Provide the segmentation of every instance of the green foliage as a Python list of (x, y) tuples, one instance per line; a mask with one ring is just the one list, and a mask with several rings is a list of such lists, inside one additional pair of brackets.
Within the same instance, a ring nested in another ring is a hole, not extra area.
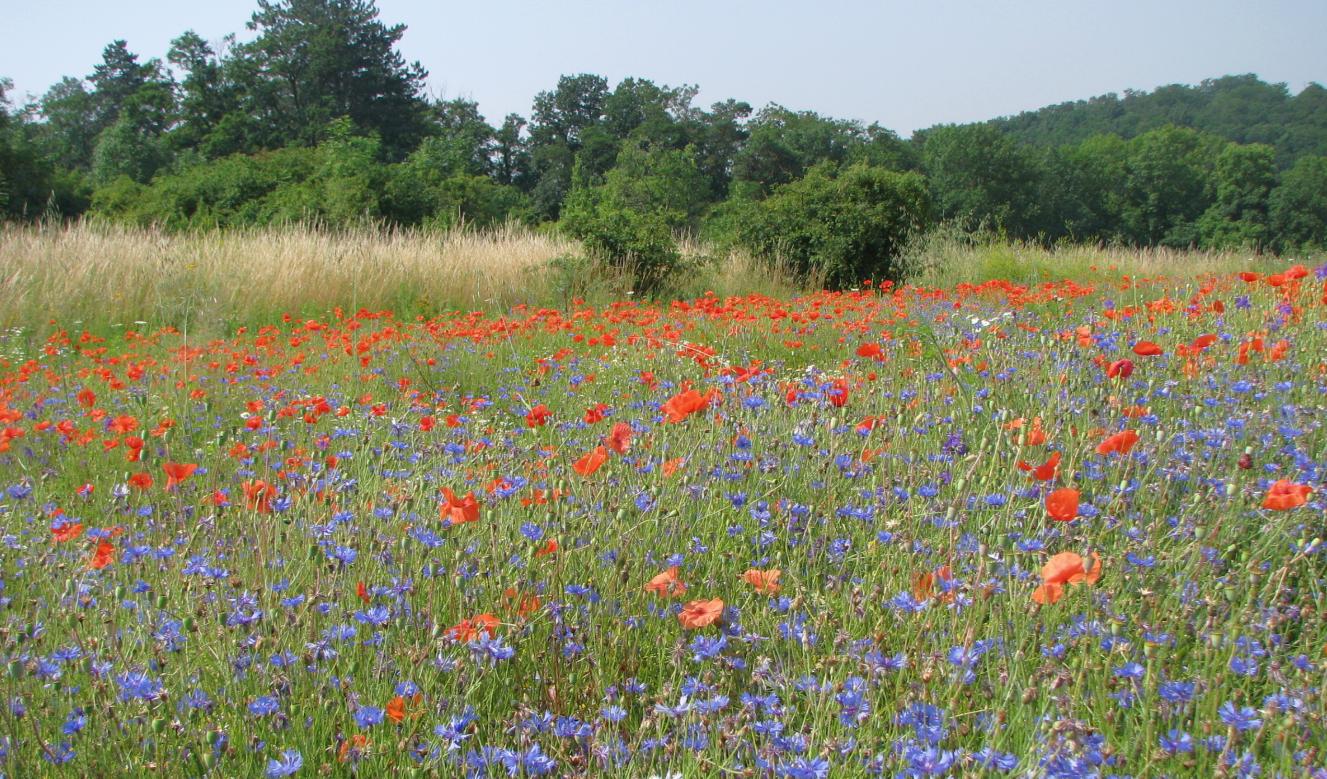
[(1123, 237), (1135, 244), (1181, 247), (1196, 246), (1200, 242), (1197, 221), (1213, 200), (1211, 173), (1215, 158), (1222, 144), (1218, 139), (1184, 128), (1168, 126), (1142, 134), (1129, 142), (1125, 173), (1125, 201), (1120, 217)]
[(337, 117), (347, 117), (357, 132), (377, 134), (389, 159), (404, 157), (426, 133), (426, 105), (422, 97), (426, 72), (418, 62), (408, 63), (394, 48), (405, 31), (404, 25), (387, 26), (378, 20), (378, 10), (371, 0), (258, 0), (259, 9), (246, 26), (257, 33), (256, 39), (238, 47), (237, 56), (251, 64), (245, 69), (247, 111), (271, 127), (267, 144), (317, 143), (319, 130)]
[(1275, 248), (1281, 251), (1295, 251), (1307, 248), (1327, 248), (1327, 157), (1314, 157), (1307, 156), (1299, 159), (1291, 169), (1283, 173), (1280, 181), (1269, 197), (1270, 233), (1274, 236)]
[(1320, 84), (1310, 84), (1293, 97), (1284, 83), (1266, 84), (1250, 73), (1205, 80), (1196, 86), (1168, 85), (1150, 92), (1126, 91), (1123, 97), (1111, 94), (1051, 106), (988, 122), (1021, 142), (1050, 147), (1078, 144), (1095, 135), (1111, 134), (1127, 139), (1170, 125), (1198, 130), (1231, 142), (1268, 144), (1276, 148), (1278, 168), (1286, 169), (1303, 155), (1327, 155), (1327, 91)]
[(705, 202), (706, 181), (691, 151), (627, 144), (618, 155), (616, 164), (599, 184), (593, 183), (593, 177), (578, 168), (575, 178), (578, 183), (567, 200), (563, 222), (569, 233), (581, 240), (595, 257), (615, 267), (629, 269), (635, 276), (642, 290), (653, 291), (677, 268), (680, 258), (674, 237), (676, 232), (696, 230)]
[(1207, 248), (1258, 248), (1267, 245), (1269, 237), (1269, 197), (1276, 181), (1275, 152), (1272, 147), (1260, 144), (1245, 145), (1229, 144), (1221, 152), (1216, 161), (1214, 175), (1216, 193), (1214, 202), (1200, 219), (1199, 226), (1203, 246)]
[(739, 229), (741, 243), (762, 256), (781, 258), (802, 276), (816, 275), (833, 287), (852, 286), (867, 278), (900, 280), (908, 274), (901, 261), (901, 252), (910, 239), (928, 224), (929, 202), (925, 179), (915, 173), (902, 173), (858, 163), (839, 172), (829, 165), (816, 166), (803, 179), (779, 188), (768, 198), (751, 204)]
[(1040, 221), (1038, 192), (1044, 173), (1037, 155), (1030, 148), (1021, 146), (989, 125), (941, 126), (925, 132), (922, 144), (922, 162), (937, 212), (942, 218), (970, 225), (1000, 229), (1019, 237), (1035, 235)]

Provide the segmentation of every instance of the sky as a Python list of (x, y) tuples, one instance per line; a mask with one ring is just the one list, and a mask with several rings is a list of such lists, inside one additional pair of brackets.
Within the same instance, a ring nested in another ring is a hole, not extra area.
[[(697, 84), (699, 106), (734, 97), (759, 107), (770, 102), (839, 118), (877, 122), (904, 135), (933, 124), (982, 120), (1070, 100), (1248, 72), (1298, 91), (1310, 82), (1327, 83), (1327, 48), (1320, 39), (1327, 26), (1327, 0), (1118, 0), (1102, 2), (1023, 0), (824, 0), (820, 3), (734, 0), (516, 0), (460, 3), (443, 0), (378, 0), (381, 21), (408, 25), (399, 51), (429, 69), (428, 90), (436, 97), (473, 99), (493, 125), (512, 111), (527, 116), (535, 93), (552, 88), (561, 74), (589, 72), (605, 76), (611, 86), (629, 75), (668, 85)], [(122, 37), (141, 58), (164, 57), (171, 39), (190, 28), (214, 43), (233, 31), (243, 40), (256, 0), (108, 2), (104, 0), (0, 0), (0, 75), (15, 82), (11, 98), (39, 95), (63, 75), (88, 75), (108, 42)]]

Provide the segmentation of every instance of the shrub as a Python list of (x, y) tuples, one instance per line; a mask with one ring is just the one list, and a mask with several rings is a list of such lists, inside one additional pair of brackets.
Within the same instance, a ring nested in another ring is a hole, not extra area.
[(908, 273), (901, 260), (902, 251), (912, 236), (925, 228), (930, 210), (925, 179), (915, 173), (902, 173), (858, 163), (839, 172), (826, 164), (812, 169), (805, 178), (778, 188), (768, 199), (750, 204), (739, 221), (738, 236), (744, 246), (768, 259), (780, 258), (803, 276), (819, 276), (831, 287), (851, 286), (867, 278), (901, 281)]

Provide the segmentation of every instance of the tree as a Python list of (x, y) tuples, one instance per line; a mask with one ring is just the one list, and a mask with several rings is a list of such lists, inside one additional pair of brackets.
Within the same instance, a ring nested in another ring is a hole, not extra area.
[[(239, 87), (227, 78), (228, 70), (209, 43), (191, 29), (173, 40), (167, 55), (168, 62), (183, 72), (183, 78), (179, 85), (178, 124), (171, 133), (171, 144), (178, 149), (198, 149), (208, 157), (218, 156), (238, 150), (233, 143), (223, 141), (217, 130), (229, 116), (241, 111), (241, 95)], [(225, 43), (233, 47), (235, 36), (227, 36)]]
[(1122, 217), (1124, 235), (1133, 243), (1147, 246), (1164, 245), (1182, 248), (1197, 245), (1199, 238), (1197, 220), (1212, 202), (1211, 168), (1221, 141), (1193, 130), (1171, 125), (1145, 133), (1130, 141), (1125, 172), (1125, 202)]
[(1199, 230), (1204, 247), (1221, 248), (1260, 248), (1269, 244), (1269, 196), (1276, 182), (1275, 149), (1263, 144), (1240, 145), (1232, 143), (1226, 145), (1217, 158), (1214, 166), (1215, 200), (1199, 219)]
[(407, 63), (395, 48), (406, 29), (404, 25), (385, 26), (379, 19), (374, 0), (258, 0), (259, 9), (246, 26), (258, 34), (256, 40), (238, 47), (235, 55), (252, 63), (246, 108), (251, 115), (274, 128), (268, 143), (314, 145), (330, 121), (347, 116), (357, 134), (377, 133), (389, 158), (398, 159), (414, 148), (425, 133), (427, 107), (422, 96), (426, 72), (418, 62)]
[(793, 111), (772, 103), (761, 110), (747, 126), (749, 137), (733, 161), (733, 177), (742, 187), (742, 194), (759, 198), (766, 195), (778, 186), (801, 178), (810, 167), (822, 162), (842, 163), (847, 160), (854, 149), (863, 143), (863, 130), (858, 123), (827, 118), (810, 111)]
[[(594, 74), (579, 74), (573, 76), (563, 75), (554, 90), (541, 92), (534, 98), (529, 143), (531, 160), (538, 179), (531, 193), (536, 212), (543, 218), (556, 219), (571, 185), (572, 173), (579, 152), (584, 144), (586, 133), (598, 124), (602, 116), (604, 102), (609, 94), (606, 80)], [(603, 151), (605, 136), (591, 137), (594, 151)]]
[(502, 127), (497, 130), (494, 135), (493, 176), (499, 184), (517, 186), (527, 190), (531, 172), (531, 162), (527, 139), (522, 135), (527, 123), (519, 114), (511, 113), (505, 117)]
[(1280, 182), (1269, 197), (1269, 211), (1270, 231), (1274, 247), (1279, 251), (1294, 251), (1310, 248), (1327, 248), (1327, 157), (1307, 156), (1300, 158), (1292, 168), (1282, 174)]
[(985, 226), (1002, 229), (1017, 237), (1030, 237), (1037, 234), (1041, 216), (1038, 196), (1042, 183), (1043, 170), (1035, 150), (1019, 144), (990, 125), (942, 126), (928, 130), (923, 135), (922, 161), (937, 212), (944, 219), (954, 220), (972, 227)]
[(98, 133), (95, 121), (95, 109), (93, 96), (86, 88), (83, 80), (65, 76), (47, 91), (39, 103), (41, 115), (44, 119), (44, 143), (57, 163), (64, 168), (87, 171), (90, 167)]

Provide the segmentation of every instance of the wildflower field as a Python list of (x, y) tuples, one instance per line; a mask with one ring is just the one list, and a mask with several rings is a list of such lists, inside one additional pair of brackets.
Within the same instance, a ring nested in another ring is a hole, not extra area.
[(940, 289), (876, 285), (787, 299), (753, 296), (395, 318), (390, 312), (337, 310), (200, 341), (172, 328), (92, 333), (67, 330), (0, 363), (0, 642), (4, 658), (0, 772), (7, 776), (905, 776), (1327, 776), (1323, 542), (1327, 488), (1327, 270), (1297, 266), (1196, 279), (1120, 278), (1099, 284), (990, 282)]

